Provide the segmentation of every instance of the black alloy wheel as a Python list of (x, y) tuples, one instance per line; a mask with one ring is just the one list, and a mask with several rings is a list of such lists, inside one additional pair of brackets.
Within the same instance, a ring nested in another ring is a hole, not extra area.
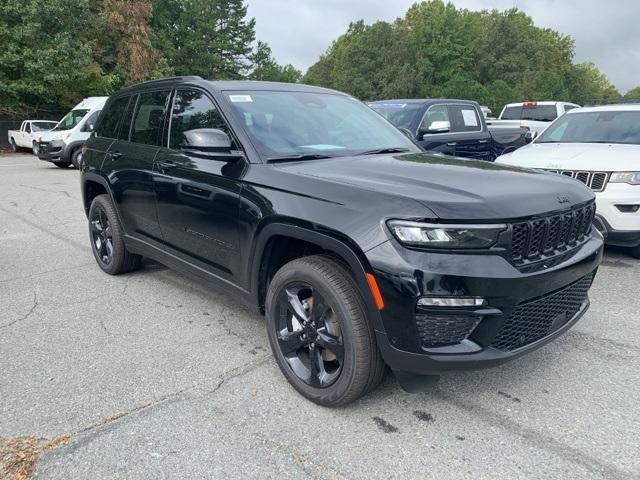
[(326, 387), (334, 383), (340, 374), (344, 361), (344, 346), (339, 323), (334, 311), (319, 291), (306, 283), (296, 282), (288, 285), (281, 290), (276, 301), (276, 332), (279, 348), (285, 360), (295, 375), (306, 384), (318, 388)]
[(114, 251), (113, 242), (113, 235), (111, 225), (104, 209), (99, 205), (92, 213), (90, 220), (90, 224), (93, 246), (97, 259), (105, 266), (109, 266), (113, 261), (113, 255)]

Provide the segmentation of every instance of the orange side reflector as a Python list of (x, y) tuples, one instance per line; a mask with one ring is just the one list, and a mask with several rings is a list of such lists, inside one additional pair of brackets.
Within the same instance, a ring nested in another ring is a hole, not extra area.
[(366, 276), (370, 289), (375, 301), (376, 307), (378, 310), (382, 310), (384, 307), (384, 302), (379, 289), (374, 275), (370, 273), (366, 273)]

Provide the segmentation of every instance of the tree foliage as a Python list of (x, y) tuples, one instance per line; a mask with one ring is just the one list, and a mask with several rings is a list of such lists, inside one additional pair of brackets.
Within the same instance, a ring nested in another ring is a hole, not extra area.
[(1, 0), (0, 8), (0, 109), (15, 110), (44, 105), (67, 108), (88, 95), (107, 95), (126, 85), (149, 79), (172, 75), (198, 75), (213, 79), (234, 79), (249, 78), (293, 82), (300, 80), (301, 73), (290, 65), (281, 66), (275, 60), (268, 45), (263, 42), (255, 42), (255, 20), (247, 17), (247, 9), (244, 0), (46, 0)]
[(640, 99), (640, 85), (637, 86), (629, 90), (624, 96), (625, 99), (638, 100)]
[(403, 17), (392, 23), (382, 22), (367, 25), (362, 21), (352, 22), (349, 27), (305, 74), (303, 82), (343, 90), (363, 99), (441, 97), (473, 99), (487, 105), (496, 113), (507, 102), (527, 100), (572, 100), (582, 104), (616, 98), (620, 95), (593, 63), (573, 65), (574, 43), (571, 38), (549, 29), (536, 27), (530, 17), (515, 8), (504, 11), (469, 11), (439, 0), (430, 0), (414, 4)]

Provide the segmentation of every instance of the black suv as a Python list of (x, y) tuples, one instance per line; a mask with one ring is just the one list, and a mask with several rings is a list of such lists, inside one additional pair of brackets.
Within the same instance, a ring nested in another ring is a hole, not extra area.
[(322, 405), (335, 406), (350, 403), (381, 382), (387, 364), (406, 389), (419, 389), (445, 371), (493, 366), (536, 349), (569, 329), (588, 308), (588, 291), (602, 257), (603, 239), (593, 228), (594, 194), (582, 184), (557, 175), (426, 153), (374, 111), (347, 94), (303, 85), (240, 81), (206, 81), (194, 76), (152, 81), (124, 89), (109, 99), (85, 148), (81, 182), (93, 251), (100, 268), (113, 275), (139, 268), (142, 255), (213, 284), (266, 314), (267, 333), (276, 361), (289, 382), (305, 397)]

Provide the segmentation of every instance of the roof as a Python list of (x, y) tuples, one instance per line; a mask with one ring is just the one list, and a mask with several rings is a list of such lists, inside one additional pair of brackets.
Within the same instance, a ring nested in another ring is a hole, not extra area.
[(397, 103), (410, 103), (421, 104), (441, 102), (454, 103), (476, 104), (477, 102), (470, 100), (455, 99), (435, 98), (429, 99), (388, 99), (371, 101), (365, 102), (368, 104)]
[(30, 119), (28, 120), (24, 120), (24, 122), (39, 122), (52, 123), (56, 124), (59, 122), (55, 120), (44, 120), (34, 119)]
[(137, 91), (148, 88), (167, 86), (169, 87), (178, 84), (193, 84), (207, 87), (217, 92), (228, 91), (289, 91), (308, 92), (327, 93), (347, 95), (341, 92), (325, 88), (296, 83), (273, 82), (246, 80), (206, 80), (198, 76), (178, 76), (144, 82), (127, 87), (117, 92), (118, 94)]
[(523, 102), (520, 102), (510, 103), (504, 106), (507, 107), (515, 107), (522, 106), (525, 104), (530, 103), (534, 103), (538, 105), (578, 105), (576, 104), (571, 102), (559, 101), (527, 101)]
[(571, 110), (566, 114), (573, 113), (597, 112), (604, 111), (640, 111), (640, 103), (628, 103), (624, 104), (614, 104), (606, 105), (591, 107), (584, 107)]

